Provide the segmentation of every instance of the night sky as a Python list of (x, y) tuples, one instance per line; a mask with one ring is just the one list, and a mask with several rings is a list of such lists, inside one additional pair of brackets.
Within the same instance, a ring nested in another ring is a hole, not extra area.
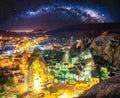
[(0, 30), (17, 29), (46, 29), (50, 30), (52, 29), (59, 28), (59, 27), (73, 24), (90, 23), (103, 23), (116, 22), (120, 22), (120, 18), (119, 16), (120, 12), (119, 9), (120, 9), (119, 5), (120, 0), (1, 0), (0, 3)]

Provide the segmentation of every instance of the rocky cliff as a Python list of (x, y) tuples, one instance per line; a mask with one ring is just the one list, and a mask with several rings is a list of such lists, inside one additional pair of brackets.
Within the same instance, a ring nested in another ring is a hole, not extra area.
[(77, 43), (74, 44), (71, 49), (71, 53), (72, 55), (74, 54), (76, 55), (81, 53), (79, 52), (82, 52), (87, 49), (90, 49), (92, 55), (96, 64), (97, 65), (109, 67), (112, 66), (110, 67), (117, 68), (119, 71), (120, 67), (120, 55), (119, 57), (120, 53), (120, 35), (115, 36), (113, 35), (107, 35), (107, 33), (103, 33), (101, 36), (94, 38), (90, 38), (80, 39), (81, 41), (80, 45), (78, 45), (80, 46), (76, 48)]

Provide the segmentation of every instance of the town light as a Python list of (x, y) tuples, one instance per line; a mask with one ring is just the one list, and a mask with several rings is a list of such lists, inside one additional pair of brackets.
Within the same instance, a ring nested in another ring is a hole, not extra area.
[(72, 93), (67, 91), (65, 91), (62, 95), (57, 98), (73, 98)]
[(39, 76), (35, 76), (34, 79), (34, 88), (35, 90), (39, 90), (40, 88), (40, 84), (42, 81), (40, 77)]

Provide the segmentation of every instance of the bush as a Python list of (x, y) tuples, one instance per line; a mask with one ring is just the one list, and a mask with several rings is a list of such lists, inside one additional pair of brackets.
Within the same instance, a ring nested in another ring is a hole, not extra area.
[(6, 84), (8, 87), (13, 87), (14, 86), (13, 81), (12, 83), (9, 79), (8, 81), (7, 79)]
[[(0, 89), (0, 94), (4, 92), (5, 90), (4, 89)], [(1, 97), (0, 96), (0, 98), (1, 98)]]

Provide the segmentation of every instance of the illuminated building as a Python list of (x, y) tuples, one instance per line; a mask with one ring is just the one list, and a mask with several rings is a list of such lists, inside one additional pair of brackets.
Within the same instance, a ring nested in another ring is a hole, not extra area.
[(90, 83), (92, 86), (99, 83), (99, 78), (95, 78), (93, 76), (90, 81)]
[[(57, 82), (68, 83), (68, 82), (72, 83), (76, 81), (90, 81), (92, 77), (92, 71), (95, 70), (95, 64), (91, 54), (89, 50), (87, 50), (83, 52), (79, 55), (75, 57), (72, 58), (70, 55), (70, 51), (68, 49), (64, 54), (62, 59), (60, 63), (56, 63), (56, 65), (54, 66), (49, 66), (48, 68), (48, 72), (51, 74), (53, 74), (56, 82), (59, 81)], [(84, 64), (81, 63), (84, 62)]]

